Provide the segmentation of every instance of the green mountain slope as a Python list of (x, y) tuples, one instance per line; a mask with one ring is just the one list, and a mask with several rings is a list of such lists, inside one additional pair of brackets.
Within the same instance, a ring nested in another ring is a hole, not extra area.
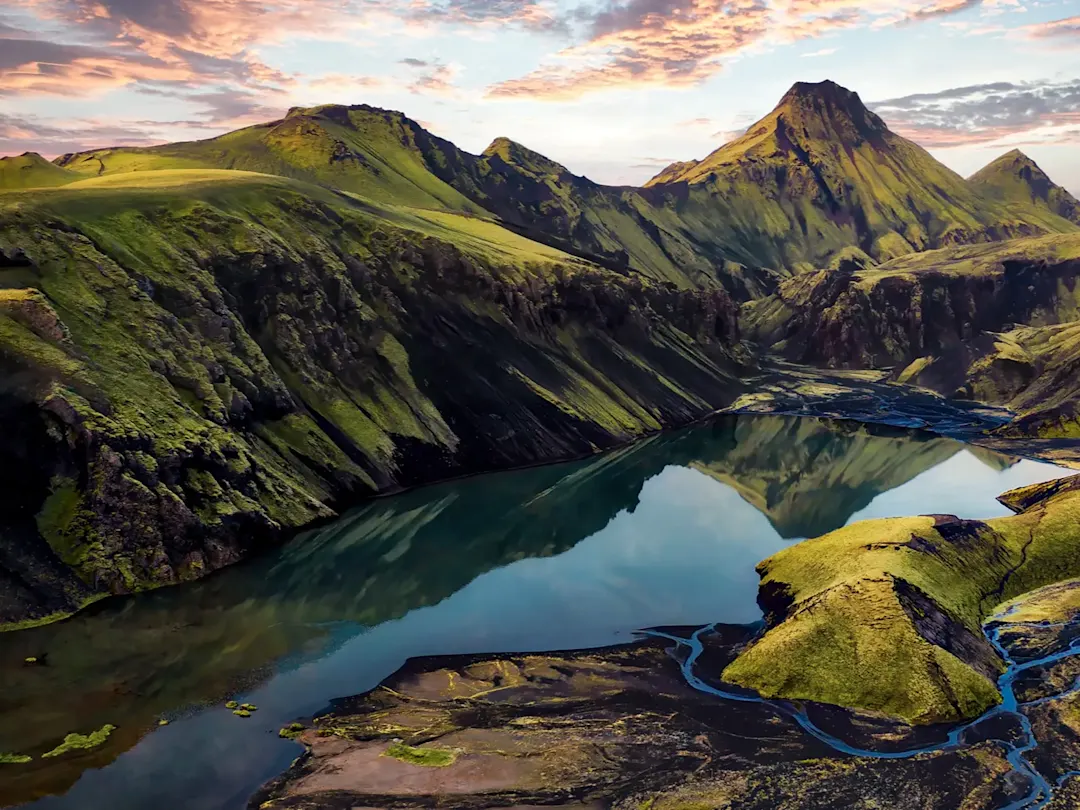
[(28, 152), (18, 156), (0, 157), (0, 191), (61, 186), (81, 179), (80, 175), (62, 168), (46, 160), (37, 153)]
[(729, 257), (753, 258), (737, 249), (729, 250), (724, 240), (687, 237), (674, 212), (654, 207), (635, 190), (604, 187), (570, 174), (565, 168), (508, 140), (499, 139), (479, 157), (464, 152), (401, 114), (363, 106), (329, 106), (292, 110), (285, 119), (241, 130), (211, 140), (145, 148), (116, 148), (62, 156), (56, 164), (86, 176), (105, 176), (136, 171), (207, 168), (234, 169), (291, 177), (351, 192), (380, 203), (483, 215), (493, 213), (526, 236), (616, 268), (633, 268), (657, 280), (670, 281), (680, 287), (711, 287), (722, 283), (742, 298), (765, 294), (776, 285), (771, 271), (742, 267), (728, 261)]
[(365, 106), (353, 107), (327, 106), (307, 109), (295, 108), (283, 119), (237, 131), (209, 140), (145, 148), (116, 148), (66, 155), (57, 160), (58, 165), (88, 177), (138, 171), (207, 168), (232, 169), (291, 177), (360, 194), (377, 201), (424, 208), (479, 213), (483, 210), (430, 172), (416, 140), (425, 140), (426, 151), (433, 161), (438, 140), (403, 115)]
[(863, 521), (781, 551), (758, 565), (763, 580), (758, 599), (766, 614), (767, 629), (723, 671), (722, 678), (769, 697), (824, 702), (900, 718), (912, 724), (944, 723), (974, 717), (1002, 701), (995, 684), (1005, 665), (983, 634), (983, 625), (999, 605), (1035, 589), (1080, 575), (1080, 498), (1074, 478), (1052, 484), (1038, 484), (1003, 494), (1000, 499), (1018, 514), (981, 521), (938, 515)]
[(770, 266), (825, 266), (840, 251), (853, 245), (878, 261), (952, 244), (1073, 230), (1073, 225), (1037, 206), (1006, 206), (983, 198), (959, 176), (931, 157), (924, 149), (891, 132), (882, 120), (863, 105), (857, 94), (828, 81), (818, 84), (796, 83), (771, 113), (749, 128), (746, 134), (701, 160), (666, 169), (647, 185), (654, 189), (672, 188), (669, 199), (686, 198), (676, 205), (684, 218), (692, 211), (714, 210), (727, 217), (735, 240), (754, 247), (757, 260)]
[(479, 157), (462, 151), (403, 115), (366, 106), (295, 108), (283, 119), (208, 140), (148, 148), (117, 148), (63, 156), (56, 164), (88, 176), (180, 168), (237, 169), (291, 177), (355, 193), (381, 203), (499, 217), (505, 225), (530, 238), (616, 269), (632, 269), (683, 288), (723, 286), (740, 301), (764, 296), (790, 271), (832, 265), (842, 257), (880, 260), (943, 245), (1074, 230), (1078, 228), (1043, 205), (1014, 200), (987, 199), (919, 147), (895, 135), (849, 91), (829, 83), (795, 85), (776, 109), (744, 135), (701, 161), (673, 164), (644, 188), (602, 186), (519, 144), (499, 137)]
[(169, 170), (106, 175), (50, 190), (5, 193), (0, 201), (0, 487), (0, 623), (43, 619), (109, 593), (125, 593), (197, 577), (366, 494), (458, 474), (585, 455), (709, 413), (738, 394), (735, 307), (723, 290), (685, 292), (597, 267), (471, 216), (377, 205), (297, 180), (225, 170)]
[(1080, 202), (1065, 189), (1053, 183), (1038, 165), (1020, 150), (1012, 150), (993, 161), (970, 178), (968, 183), (984, 196), (1004, 202), (1036, 207), (1080, 225)]

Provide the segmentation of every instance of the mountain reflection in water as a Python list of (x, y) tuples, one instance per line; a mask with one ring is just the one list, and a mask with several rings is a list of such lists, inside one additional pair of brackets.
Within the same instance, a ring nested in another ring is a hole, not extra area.
[[(795, 540), (824, 533), (857, 518), (940, 512), (974, 518), (1006, 513), (994, 498), (1005, 489), (1065, 474), (1053, 466), (1006, 458), (926, 434), (805, 418), (742, 416), (656, 437), (612, 454), (576, 463), (500, 473), (433, 486), (372, 502), (265, 555), (192, 584), (108, 602), (61, 624), (0, 636), (0, 751), (34, 754), (33, 764), (4, 767), (0, 803), (10, 805), (41, 797), (41, 808), (239, 808), (256, 786), (288, 765), (299, 749), (275, 734), (284, 722), (319, 711), (332, 698), (369, 690), (411, 656), (597, 646), (632, 640), (632, 631), (644, 626), (758, 621), (756, 563)], [(100, 749), (55, 759), (38, 758), (72, 730), (87, 733), (110, 722), (119, 728)], [(260, 706), (253, 718), (241, 721), (219, 705), (233, 694)], [(24, 658), (43, 655), (48, 666), (26, 667)]]

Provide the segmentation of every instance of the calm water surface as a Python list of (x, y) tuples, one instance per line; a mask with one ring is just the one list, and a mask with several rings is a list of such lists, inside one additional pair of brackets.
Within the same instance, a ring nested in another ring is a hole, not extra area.
[[(0, 804), (49, 809), (240, 809), (256, 786), (285, 769), (301, 748), (276, 736), (282, 724), (324, 709), (330, 699), (369, 690), (410, 657), (454, 653), (567, 649), (632, 641), (635, 629), (662, 624), (747, 623), (758, 621), (756, 563), (793, 542), (866, 518), (944, 512), (972, 519), (1008, 514), (994, 498), (1007, 489), (1068, 474), (1055, 466), (1001, 456), (924, 434), (819, 420), (779, 417), (730, 417), (585, 462), (503, 473), (434, 486), (372, 503), (267, 555), (194, 584), (110, 602), (62, 624), (0, 637), (0, 750), (41, 755), (71, 731), (89, 732), (109, 722), (119, 727), (106, 745), (89, 753), (0, 767)], [(260, 706), (252, 719), (236, 719), (221, 703), (233, 697)], [(44, 654), (48, 667), (25, 667), (25, 657)]]

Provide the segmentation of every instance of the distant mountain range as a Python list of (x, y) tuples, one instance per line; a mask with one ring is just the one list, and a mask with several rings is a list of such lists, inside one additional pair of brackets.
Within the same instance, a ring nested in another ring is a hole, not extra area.
[(614, 268), (630, 268), (683, 287), (725, 286), (738, 300), (759, 297), (789, 273), (855, 259), (862, 266), (918, 251), (953, 245), (1080, 230), (1080, 203), (1019, 152), (1010, 152), (966, 181), (917, 145), (893, 133), (853, 92), (829, 81), (795, 84), (768, 115), (702, 160), (671, 164), (642, 188), (604, 186), (573, 174), (561, 165), (513, 141), (499, 137), (479, 156), (464, 152), (402, 114), (364, 106), (295, 108), (283, 119), (236, 131), (210, 140), (146, 148), (113, 148), (66, 155), (51, 164), (33, 154), (0, 162), (0, 188), (54, 185), (84, 177), (147, 170), (210, 168), (256, 171), (314, 182), (381, 202), (494, 217), (519, 233)]

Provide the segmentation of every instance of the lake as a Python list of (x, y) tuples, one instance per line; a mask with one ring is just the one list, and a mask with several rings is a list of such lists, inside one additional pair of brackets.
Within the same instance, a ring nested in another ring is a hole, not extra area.
[[(657, 625), (750, 624), (758, 621), (756, 563), (790, 544), (866, 518), (935, 513), (978, 519), (1009, 513), (994, 499), (1005, 490), (1071, 473), (1051, 465), (1011, 458), (920, 432), (798, 417), (739, 416), (656, 437), (619, 451), (580, 462), (500, 473), (441, 484), (374, 501), (277, 549), (196, 583), (102, 603), (64, 623), (0, 636), (0, 751), (33, 754), (28, 765), (0, 765), (0, 805), (112, 810), (178, 807), (208, 810), (240, 809), (257, 786), (286, 768), (302, 749), (276, 735), (282, 724), (321, 711), (331, 699), (370, 690), (410, 657), (460, 653), (570, 649), (630, 642), (638, 629)], [(108, 723), (118, 727), (100, 749), (41, 760), (68, 732), (90, 733)], [(260, 707), (249, 720), (236, 717), (222, 704), (233, 697)], [(27, 656), (45, 656), (46, 666), (25, 666)]]

